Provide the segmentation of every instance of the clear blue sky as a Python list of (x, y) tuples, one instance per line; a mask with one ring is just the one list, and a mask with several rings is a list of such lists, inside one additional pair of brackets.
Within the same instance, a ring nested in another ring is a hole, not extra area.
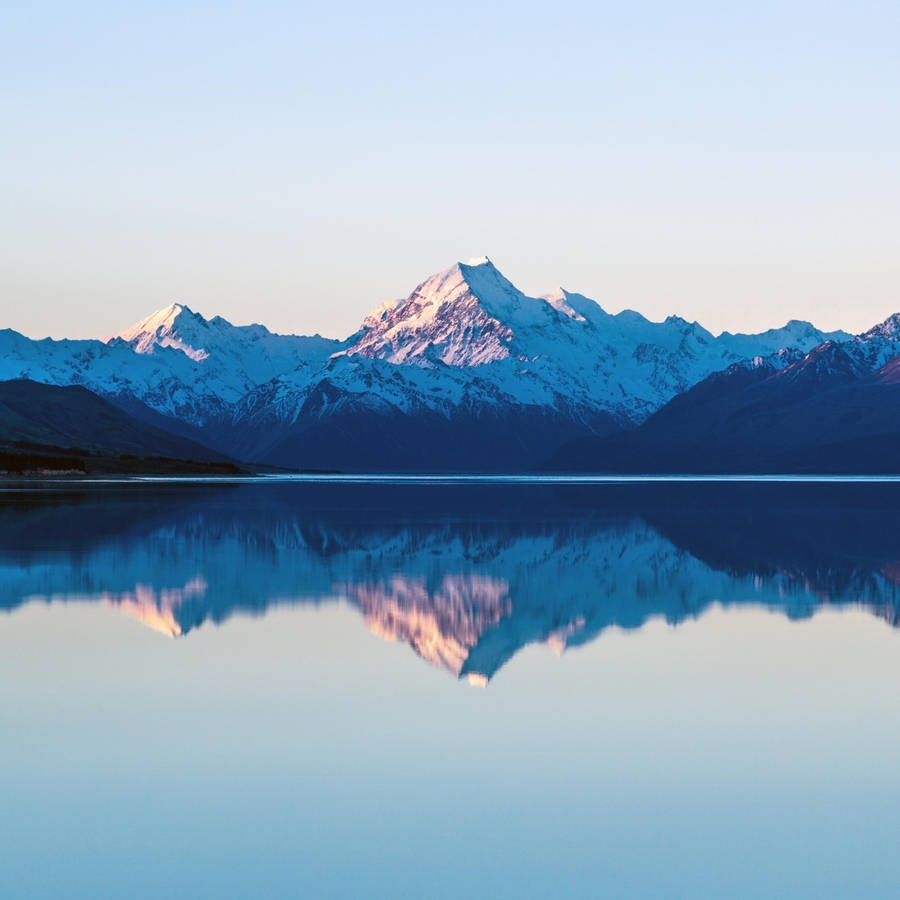
[(469, 3), (120, 4), (87, 2), (4, 4), (0, 22), (0, 324), (36, 336), (101, 336), (175, 300), (236, 322), (261, 321), (275, 330), (343, 335), (355, 329), (370, 306), (408, 292), (427, 275), (458, 260), (486, 253), (525, 292), (542, 293), (559, 285), (591, 295), (612, 311), (631, 306), (656, 319), (674, 311), (714, 330), (756, 330), (796, 317), (858, 331), (900, 308), (900, 8), (895, 2)]

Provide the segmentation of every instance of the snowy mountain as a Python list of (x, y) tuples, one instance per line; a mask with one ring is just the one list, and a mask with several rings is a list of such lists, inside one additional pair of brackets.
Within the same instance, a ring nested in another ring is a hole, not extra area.
[(715, 373), (666, 404), (636, 429), (601, 439), (576, 439), (553, 455), (545, 467), (557, 470), (673, 472), (745, 472), (900, 473), (900, 318), (897, 314), (863, 334), (844, 341), (827, 340), (806, 353), (793, 349), (736, 363), (724, 371)]
[(276, 335), (260, 325), (236, 327), (219, 317), (208, 320), (184, 306), (175, 303), (127, 329), (104, 340), (31, 340), (11, 330), (0, 331), (0, 380), (23, 378), (56, 385), (81, 385), (121, 405), (134, 415), (147, 418), (153, 424), (163, 424), (152, 413), (199, 428), (230, 419), (234, 405), (250, 390), (305, 361), (322, 362), (343, 346), (341, 342), (315, 336), (307, 337)]
[(239, 392), (229, 391), (228, 387), (206, 381), (197, 363), (178, 350), (164, 347), (152, 355), (138, 354), (125, 342), (115, 341), (108, 344), (98, 340), (31, 340), (8, 329), (0, 332), (0, 380), (24, 378), (60, 386), (81, 385), (109, 399), (138, 400), (162, 415), (202, 424), (215, 411), (221, 412), (231, 399), (237, 399)]
[(513, 331), (508, 322), (514, 322), (521, 330), (527, 323), (540, 322), (540, 304), (527, 298), (505, 279), (486, 258), (460, 263), (426, 280), (405, 300), (386, 304), (367, 316), (360, 334), (345, 352), (399, 364), (419, 359), (437, 359), (449, 365), (466, 366), (485, 364), (508, 358), (511, 353), (521, 349), (523, 335)]
[(310, 337), (274, 334), (262, 325), (234, 326), (218, 315), (209, 320), (180, 304), (172, 304), (119, 333), (106, 337), (104, 343), (125, 342), (138, 354), (152, 354), (159, 348), (173, 348), (179, 350), (219, 380), (228, 379), (241, 390), (246, 390), (295, 366), (298, 360), (324, 360), (342, 348), (341, 342), (323, 338), (318, 335)]
[(841, 340), (850, 337), (842, 332), (826, 334), (799, 320), (758, 335), (724, 334), (717, 338), (697, 324), (672, 316), (657, 324), (630, 310), (612, 316), (586, 296), (560, 289), (539, 299), (526, 296), (507, 280), (485, 256), (465, 264), (459, 263), (425, 281), (405, 300), (388, 303), (369, 316), (344, 353), (400, 364), (428, 365), (437, 361), (456, 367), (482, 366), (512, 360), (519, 365), (495, 367), (492, 371), (530, 374), (532, 383), (547, 382), (539, 391), (555, 390), (584, 407), (607, 413), (625, 422), (636, 423), (689, 386), (743, 358), (769, 354), (786, 346), (805, 351), (828, 339)]
[(566, 439), (583, 433), (608, 434), (621, 429), (620, 421), (581, 397), (565, 396), (561, 383), (547, 376), (548, 365), (540, 360), (529, 366), (508, 358), (486, 366), (458, 367), (439, 363), (399, 365), (354, 355), (336, 355), (323, 366), (305, 365), (250, 392), (236, 408), (234, 420), (216, 438), (230, 443), (243, 458), (258, 459), (275, 465), (377, 471), (493, 471), (528, 468)]
[[(33, 341), (10, 331), (0, 332), (0, 379), (25, 378), (58, 385), (80, 384), (154, 425), (167, 427), (243, 458), (290, 466), (392, 469), (398, 467), (451, 469), (529, 467), (567, 441), (584, 435), (605, 435), (640, 423), (675, 396), (729, 365), (789, 348), (800, 355), (829, 340), (846, 343), (849, 334), (820, 332), (808, 323), (795, 321), (758, 335), (713, 334), (674, 315), (657, 324), (630, 310), (612, 316), (586, 296), (560, 289), (542, 298), (522, 294), (486, 257), (455, 265), (421, 283), (406, 299), (384, 303), (366, 316), (359, 331), (344, 341), (274, 334), (261, 325), (235, 326), (218, 316), (209, 320), (176, 303), (101, 341)], [(895, 345), (890, 333), (861, 335), (859, 349), (885, 359)], [(368, 443), (362, 448), (355, 437), (364, 432)]]

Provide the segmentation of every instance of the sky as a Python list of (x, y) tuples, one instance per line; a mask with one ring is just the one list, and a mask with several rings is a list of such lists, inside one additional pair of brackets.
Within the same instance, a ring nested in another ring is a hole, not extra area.
[(486, 254), (520, 289), (534, 296), (562, 286), (594, 297), (609, 312), (631, 307), (656, 320), (673, 312), (713, 330), (754, 331), (804, 317), (827, 329), (862, 330), (900, 309), (900, 120), (896, 114), (900, 67), (900, 7), (891, 2), (658, 2), (338, 3), (38, 3), (4, 3), (0, 18), (0, 324), (34, 337), (101, 337), (175, 301), (240, 324), (258, 320), (276, 331), (344, 336), (356, 330), (366, 312), (456, 261)]

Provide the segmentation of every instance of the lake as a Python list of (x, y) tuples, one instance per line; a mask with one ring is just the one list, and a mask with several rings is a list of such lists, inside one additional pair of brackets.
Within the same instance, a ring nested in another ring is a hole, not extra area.
[(896, 480), (686, 479), (306, 479), (10, 484), (0, 494), (0, 877), (1, 897), (800, 897), (897, 896), (893, 857), (900, 828), (900, 619), (900, 484)]

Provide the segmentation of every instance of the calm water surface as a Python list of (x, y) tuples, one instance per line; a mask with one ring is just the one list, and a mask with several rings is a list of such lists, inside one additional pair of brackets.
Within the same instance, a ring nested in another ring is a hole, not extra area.
[(679, 482), (599, 483), (463, 481), (379, 483), (356, 479), (343, 482), (73, 484), (0, 492), (0, 897), (896, 897), (894, 857), (900, 828), (900, 483)]

